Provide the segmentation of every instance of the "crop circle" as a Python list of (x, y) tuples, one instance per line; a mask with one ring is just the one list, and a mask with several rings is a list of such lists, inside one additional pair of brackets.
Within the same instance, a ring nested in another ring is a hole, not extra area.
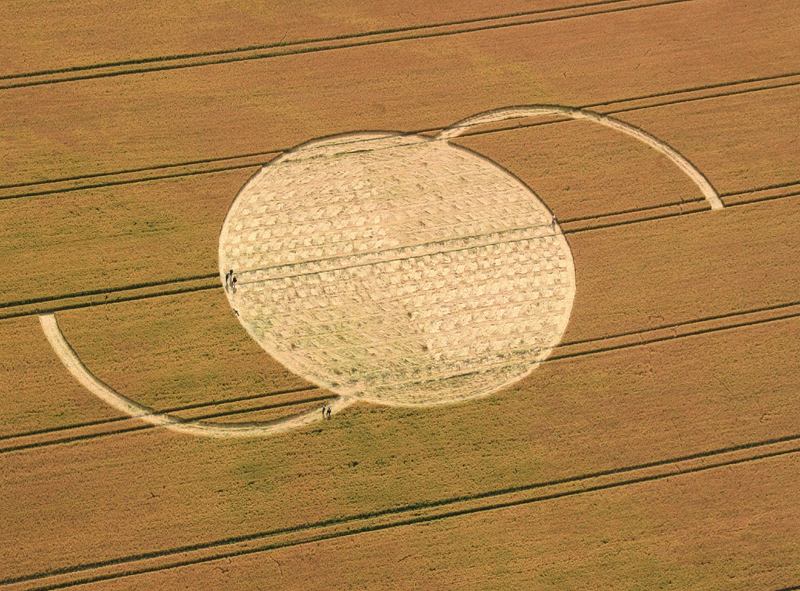
[(265, 166), (243, 187), (228, 213), (219, 239), (220, 278), (233, 269), (237, 282), (227, 295), (244, 328), (264, 349), (293, 372), (338, 394), (384, 404), (419, 405), (453, 402), (488, 394), (528, 374), (560, 340), (569, 319), (575, 292), (574, 268), (569, 246), (548, 209), (527, 186), (488, 159), (439, 139), (374, 131), (306, 143)]

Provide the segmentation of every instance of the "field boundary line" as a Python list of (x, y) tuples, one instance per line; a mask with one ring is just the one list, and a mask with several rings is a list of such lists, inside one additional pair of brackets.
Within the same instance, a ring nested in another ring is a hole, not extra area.
[(12, 586), (16, 590), (47, 591), (183, 567), (333, 539), (507, 509), (641, 484), (749, 463), (783, 457), (800, 452), (800, 433), (769, 440), (752, 442), (665, 459), (515, 487), (429, 501), (290, 527), (236, 536), (212, 541), (77, 565), (73, 565), (1, 580), (0, 586)]
[[(643, 347), (671, 340), (703, 335), (800, 317), (800, 301), (787, 303), (680, 322), (569, 343), (563, 343), (555, 347), (551, 356), (541, 362), (545, 364), (567, 361), (577, 358), (624, 349)], [(72, 426), (44, 429), (34, 432), (0, 437), (0, 441), (7, 442), (0, 449), (0, 455), (44, 446), (64, 444), (118, 434), (156, 428), (156, 425), (127, 425), (136, 422), (136, 417), (124, 416)], [(321, 401), (336, 397), (314, 386), (309, 386), (204, 403), (199, 403), (159, 411), (165, 413), (189, 409), (212, 408), (242, 401), (250, 401), (292, 393), (319, 390), (320, 394), (308, 399), (229, 411), (206, 413), (194, 418), (201, 419), (212, 418)], [(96, 431), (94, 429), (110, 425), (119, 429)]]
[[(222, 288), (217, 272), (183, 278), (144, 282), (127, 286), (89, 290), (61, 295), (32, 298), (10, 302), (0, 303), (0, 321), (76, 309), (183, 294)], [(698, 214), (710, 211), (702, 198), (686, 198), (679, 201), (660, 204), (562, 220), (563, 234), (568, 235), (603, 230), (635, 224), (651, 222), (683, 216)], [(720, 194), (726, 209), (800, 196), (800, 180), (790, 183), (780, 184), (785, 188), (798, 188), (793, 190), (781, 193), (773, 189), (750, 189), (737, 193)], [(611, 219), (608, 223), (592, 224), (586, 222)]]
[[(163, 181), (209, 174), (218, 174), (263, 166), (292, 149), (287, 147), (279, 147), (263, 151), (237, 155), (192, 160), (62, 177), (0, 185), (0, 200), (8, 200), (39, 197), (132, 184)], [(733, 96), (781, 89), (800, 85), (800, 71), (773, 76), (725, 82), (658, 93), (576, 106), (581, 109), (592, 109), (603, 115), (612, 115), (705, 100), (722, 99)], [(555, 117), (547, 120), (496, 127), (491, 129), (467, 131), (462, 137), (468, 137), (570, 122), (571, 119)], [(435, 127), (401, 132), (408, 135), (436, 133), (445, 128)], [(658, 102), (658, 98), (675, 97), (689, 95), (682, 98), (672, 98)], [(218, 165), (225, 161), (233, 162), (223, 166)], [(143, 173), (157, 173), (152, 176)], [(108, 180), (97, 181), (100, 177)], [(13, 192), (17, 189), (26, 190)]]
[(607, 0), (599, 3), (586, 3), (576, 6), (518, 13), (413, 27), (388, 29), (382, 32), (364, 33), (357, 35), (322, 38), (317, 40), (297, 41), (287, 44), (269, 44), (248, 49), (202, 53), (187, 57), (166, 57), (160, 60), (152, 59), (128, 60), (128, 64), (84, 66), (82, 70), (54, 69), (42, 74), (6, 75), (11, 77), (0, 78), (0, 91), (70, 82), (74, 82), (127, 75), (131, 75), (250, 61), (408, 41), (412, 41), (513, 27), (540, 24), (580, 18), (605, 15), (698, 1), (696, 0)]

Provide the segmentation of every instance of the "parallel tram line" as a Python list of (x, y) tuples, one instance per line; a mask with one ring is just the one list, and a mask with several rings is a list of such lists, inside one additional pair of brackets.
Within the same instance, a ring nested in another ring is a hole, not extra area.
[[(0, 185), (0, 200), (8, 200), (56, 195), (78, 191), (182, 178), (210, 174), (217, 174), (248, 169), (256, 170), (271, 160), (288, 152), (291, 148), (279, 147), (268, 150), (238, 155), (202, 159), (56, 178), (47, 180), (29, 181)], [(800, 71), (785, 74), (725, 82), (582, 105), (578, 108), (593, 110), (608, 115), (639, 111), (703, 100), (708, 100), (791, 87), (800, 86)], [(461, 138), (570, 122), (567, 118), (553, 118), (483, 130), (478, 129), (466, 131)], [(442, 131), (439, 127), (409, 130), (408, 134), (427, 134)]]
[(428, 501), (289, 527), (236, 536), (89, 563), (59, 567), (44, 571), (0, 580), (0, 585), (13, 590), (48, 591), (195, 565), (344, 537), (351, 537), (378, 531), (457, 518), (551, 501), (731, 467), (748, 463), (785, 457), (800, 452), (800, 433), (766, 440), (751, 442), (674, 457), (509, 488), (484, 491), (460, 496)]
[[(126, 417), (114, 417), (110, 419), (87, 422), (77, 427), (59, 427), (49, 430), (39, 430), (36, 437), (7, 435), (2, 438), (11, 441), (0, 448), (0, 455), (15, 452), (54, 445), (73, 443), (90, 439), (158, 428), (150, 424), (141, 422), (138, 418)], [(203, 413), (191, 417), (191, 420), (205, 421), (209, 419), (214, 419), (284, 408), (301, 407), (315, 403), (330, 401), (337, 397), (313, 387), (307, 387), (308, 391), (318, 391), (317, 395), (295, 400)], [(229, 399), (221, 402), (207, 403), (202, 405), (211, 408), (230, 404)], [(269, 393), (248, 398), (252, 400), (268, 398), (277, 394)], [(179, 411), (200, 406), (198, 405), (188, 405), (177, 408)], [(94, 430), (109, 425), (114, 428), (108, 430)], [(167, 410), (163, 414), (168, 414), (173, 411)], [(64, 436), (57, 436), (65, 431)]]
[[(309, 385), (275, 390), (269, 392), (231, 397), (170, 407), (159, 410), (160, 413), (170, 414), (178, 412), (221, 406), (229, 404), (259, 400), (284, 395), (319, 390), (316, 386)], [(67, 431), (108, 424), (117, 423), (121, 421), (134, 420), (129, 416), (118, 416), (113, 418), (100, 419), (42, 429), (38, 429), (0, 436), (0, 442), (8, 440), (32, 437), (32, 436), (49, 435), (63, 431)], [(262, 410), (260, 409), (240, 409), (231, 414), (238, 414), (252, 410)], [(212, 415), (202, 415), (201, 419), (211, 418)], [(297, 404), (306, 402), (306, 400), (293, 401)], [(4, 448), (0, 448), (0, 453), (10, 450)], [(226, 416), (215, 414), (213, 416)]]
[[(166, 283), (175, 284), (204, 280), (218, 277), (218, 273), (210, 273), (172, 279), (167, 282), (151, 281), (113, 288), (87, 290), (65, 294), (58, 296), (58, 299), (70, 299), (82, 297), (111, 294), (122, 291), (129, 291), (161, 286)], [(6, 308), (23, 306), (48, 302), (54, 299), (51, 297), (38, 297), (0, 303), (0, 309)]]
[[(553, 354), (541, 363), (564, 362), (583, 357), (624, 349), (644, 347), (663, 342), (769, 323), (789, 320), (800, 317), (800, 300), (749, 310), (735, 312), (657, 326), (638, 331), (630, 331), (613, 335), (563, 343), (554, 348)], [(115, 417), (110, 419), (4, 436), (0, 440), (0, 454), (23, 451), (27, 449), (79, 441), (118, 434), (158, 428), (147, 424), (129, 424), (137, 422), (129, 417)], [(314, 386), (304, 386), (291, 389), (182, 406), (158, 412), (166, 412), (213, 407), (243, 401), (255, 400), (277, 396), (283, 394), (307, 391), (314, 395), (299, 400), (248, 408), (204, 413), (198, 418), (205, 419), (240, 414), (273, 408), (285, 407), (327, 400), (333, 397)], [(94, 429), (108, 426), (112, 429), (98, 431)]]
[[(76, 565), (0, 580), (0, 585), (44, 591), (162, 571), (283, 548), (550, 501), (777, 458), (800, 452), (800, 433), (786, 436), (533, 484), (425, 502), (356, 515), (91, 563)], [(0, 77), (1, 80), (70, 74), (64, 77), (0, 85), (2, 89), (232, 62), (438, 36), (581, 17), (693, 1), (689, 0), (665, 0), (592, 12), (453, 31), (440, 31), (419, 35), (253, 55), (237, 54), (281, 46), (273, 45), (66, 68)], [(549, 361), (560, 361), (626, 347), (646, 346), (656, 342), (800, 317), (800, 302), (791, 302), (754, 310), (733, 313), (652, 328), (647, 330), (565, 343), (560, 348), (589, 344), (601, 345), (594, 348), (555, 355)], [(220, 288), (217, 273), (159, 282), (150, 282), (130, 286), (0, 304), (0, 308), (12, 311), (0, 314), (1, 319), (104, 304), (87, 300), (38, 311), (34, 306), (111, 294), (119, 296), (114, 301), (127, 301)], [(701, 202), (684, 201), (568, 220), (566, 234), (588, 231), (706, 211)], [(258, 162), (199, 169), (135, 179), (0, 196), (0, 199), (12, 199), (256, 167)], [(427, 29), (626, 2), (628, 0), (609, 0), (564, 8), (356, 34), (294, 43), (313, 43)], [(231, 157), (1, 186), (5, 189), (208, 164), (221, 161), (279, 155), (281, 150)], [(723, 195), (731, 199), (730, 207), (800, 195), (796, 182)], [(145, 424), (104, 433), (79, 435), (18, 447), (0, 449), (0, 453), (152, 428)], [(207, 57), (218, 56), (218, 61), (204, 60), (186, 64), (172, 64), (74, 76), (73, 72)], [(128, 416), (2, 437), (0, 441), (126, 421)], [(329, 397), (323, 394), (308, 399), (207, 414), (204, 419), (324, 400)], [(581, 223), (622, 215), (645, 213), (666, 210), (657, 216), (583, 227)], [(289, 393), (284, 391), (179, 407), (171, 410), (186, 410)], [(712, 98), (703, 96), (606, 111), (611, 114)], [(795, 86), (800, 80), (760, 88), (717, 94), (723, 96)], [(610, 345), (609, 340), (636, 336), (636, 341)], [(189, 287), (156, 291), (160, 287), (189, 283)], [(661, 332), (689, 327), (684, 333), (664, 336)], [(733, 320), (721, 326), (698, 326), (708, 322)], [(657, 98), (684, 91), (674, 91), (640, 98)], [(791, 591), (800, 588), (795, 586), (774, 591)], [(600, 103), (586, 107), (602, 107), (612, 103)], [(315, 390), (310, 386), (290, 391)], [(774, 189), (791, 191), (774, 194)], [(559, 121), (532, 124), (543, 125)]]
[(630, 0), (601, 0), (551, 8), (494, 15), (442, 22), (397, 27), (323, 37), (297, 39), (293, 41), (251, 45), (243, 47), (156, 56), (133, 59), (39, 70), (4, 75), (0, 75), (0, 80), (8, 80), (99, 69), (116, 66), (137, 65), (146, 63), (163, 62), (175, 60), (243, 53), (250, 51), (283, 47), (288, 48), (296, 45), (375, 36), (385, 34), (464, 24), (469, 24), (539, 14), (621, 3)]
[(290, 44), (270, 44), (245, 48), (150, 58), (67, 68), (59, 68), (28, 73), (7, 75), (0, 79), (0, 91), (69, 82), (78, 82), (87, 80), (215, 65), (335, 50), (343, 50), (373, 45), (434, 38), (520, 26), (540, 24), (692, 2), (697, 0), (606, 0), (602, 2), (578, 4), (566, 7), (523, 12), (473, 19), (389, 29), (378, 31), (294, 42)]
[[(203, 291), (222, 289), (219, 274), (215, 272), (174, 279), (146, 282), (107, 289), (98, 289), (61, 295), (0, 303), (0, 321), (10, 319), (75, 309)], [(560, 221), (565, 235), (595, 231), (683, 216), (700, 214), (709, 211), (703, 199), (692, 198), (668, 203), (564, 220)], [(750, 189), (737, 193), (722, 194), (726, 209), (756, 204), (766, 201), (800, 197), (800, 181)]]
[[(754, 442), (667, 459), (503, 490), (488, 491), (460, 497), (427, 502), (297, 526), (119, 558), (88, 564), (68, 566), (0, 581), (0, 585), (17, 589), (51, 590), (155, 572), (332, 539), (470, 515), (633, 485), (797, 453), (800, 433), (768, 440)], [(800, 317), (800, 302), (788, 302), (752, 310), (736, 312), (654, 327), (647, 330), (563, 343), (547, 362), (558, 362), (624, 348), (647, 346), (653, 343)], [(725, 195), (733, 203), (725, 202), (729, 207), (800, 195), (797, 182), (776, 184)], [(20, 451), (24, 448), (81, 441), (90, 438), (142, 430), (151, 427), (137, 425), (104, 433), (67, 435), (53, 441), (41, 442), (0, 451)], [(650, 210), (687, 206), (686, 201), (633, 210), (636, 214)], [(582, 218), (563, 222), (577, 224), (598, 218)], [(232, 413), (222, 411), (207, 416), (221, 416)], [(123, 419), (113, 418), (106, 423), (122, 423)], [(698, 200), (698, 213), (707, 210)], [(235, 413), (254, 411), (258, 409), (239, 409)], [(299, 402), (317, 402), (317, 397), (311, 399)], [(52, 432), (72, 429), (54, 428)], [(679, 209), (674, 215), (686, 215)], [(208, 403), (190, 405), (196, 408)], [(600, 217), (619, 216), (614, 213)]]

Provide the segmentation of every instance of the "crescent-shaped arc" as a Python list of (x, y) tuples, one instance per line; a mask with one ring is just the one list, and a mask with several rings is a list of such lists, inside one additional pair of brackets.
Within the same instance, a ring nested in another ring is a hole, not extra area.
[[(187, 420), (154, 410), (138, 403), (116, 392), (98, 378), (85, 366), (64, 336), (53, 314), (38, 316), (44, 334), (60, 361), (79, 383), (107, 404), (121, 412), (151, 424), (184, 434), (221, 438), (252, 437), (281, 433), (311, 424), (321, 419), (321, 412), (317, 409), (286, 418), (263, 422), (245, 424), (229, 423), (209, 423), (193, 420)], [(354, 403), (354, 398), (340, 397), (330, 403), (332, 413), (340, 411)]]
[(667, 157), (681, 169), (699, 188), (712, 209), (722, 209), (724, 205), (717, 192), (705, 176), (688, 160), (676, 150), (658, 138), (636, 127), (611, 117), (590, 110), (554, 105), (532, 105), (528, 106), (512, 107), (489, 111), (472, 116), (458, 122), (443, 130), (435, 139), (440, 140), (450, 140), (459, 136), (470, 128), (479, 125), (489, 124), (511, 119), (524, 118), (546, 115), (560, 115), (573, 119), (588, 120), (621, 132), (637, 139)]

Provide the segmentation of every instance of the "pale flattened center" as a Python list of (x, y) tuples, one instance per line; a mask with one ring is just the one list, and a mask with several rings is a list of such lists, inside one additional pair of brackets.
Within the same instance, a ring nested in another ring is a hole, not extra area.
[(229, 214), (220, 239), (220, 269), (235, 269), (239, 288), (229, 296), (245, 328), (268, 351), (291, 370), (336, 392), (385, 403), (426, 404), (449, 402), (486, 394), (530, 371), (558, 341), (567, 323), (574, 295), (574, 275), (569, 248), (546, 208), (526, 186), (487, 160), (443, 142), (412, 136), (369, 135), (344, 137), (300, 149), (264, 168), (241, 192)]

